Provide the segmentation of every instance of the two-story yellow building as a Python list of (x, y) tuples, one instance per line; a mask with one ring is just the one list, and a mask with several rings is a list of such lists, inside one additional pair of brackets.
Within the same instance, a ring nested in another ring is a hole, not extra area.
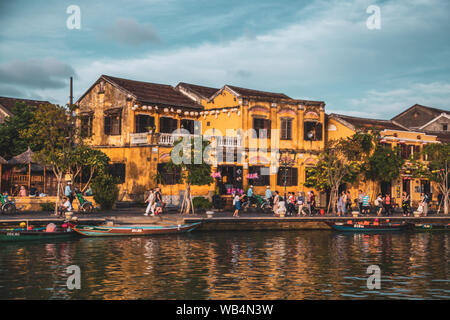
[[(156, 174), (163, 177), (164, 183), (160, 185), (168, 203), (178, 204), (185, 187), (180, 181), (180, 172), (168, 171), (164, 164), (169, 161), (173, 143), (178, 136), (199, 134), (214, 142), (217, 149), (213, 171), (221, 175), (212, 186), (192, 187), (193, 195), (209, 196), (217, 190), (222, 194), (229, 194), (232, 189), (243, 189), (252, 184), (256, 193), (263, 194), (266, 186), (284, 193), (285, 177), (288, 192), (304, 190), (305, 168), (314, 165), (325, 143), (325, 102), (293, 99), (284, 94), (254, 90), (227, 85), (219, 89), (183, 83), (173, 86), (124, 79), (102, 75), (77, 101), (81, 118), (81, 127), (90, 144), (102, 150), (111, 158), (114, 174), (121, 178), (121, 199), (125, 200), (140, 197), (148, 189), (157, 186)], [(280, 154), (285, 154), (293, 160), (286, 168), (279, 169)]]

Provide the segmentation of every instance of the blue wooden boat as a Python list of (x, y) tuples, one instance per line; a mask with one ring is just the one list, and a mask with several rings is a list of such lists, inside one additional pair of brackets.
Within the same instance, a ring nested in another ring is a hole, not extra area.
[(338, 231), (353, 232), (375, 232), (396, 231), (400, 231), (404, 230), (408, 228), (408, 223), (370, 223), (358, 222), (352, 223), (330, 222), (326, 222), (331, 228)]
[(196, 223), (187, 224), (179, 225), (160, 225), (156, 224), (150, 225), (137, 225), (101, 226), (78, 226), (74, 228), (76, 232), (84, 236), (95, 237), (120, 236), (144, 236), (162, 234), (174, 234), (178, 233), (189, 232), (193, 230), (201, 224), (200, 222)]

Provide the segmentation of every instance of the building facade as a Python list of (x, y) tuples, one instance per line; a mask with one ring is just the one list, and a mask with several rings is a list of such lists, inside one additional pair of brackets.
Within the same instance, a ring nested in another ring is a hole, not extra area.
[[(305, 168), (314, 165), (324, 146), (325, 103), (320, 101), (296, 100), (283, 94), (259, 91), (226, 85), (219, 89), (181, 83), (176, 87), (117, 78), (103, 75), (78, 100), (81, 128), (89, 144), (105, 152), (111, 158), (114, 173), (121, 178), (120, 193), (123, 201), (140, 197), (147, 190), (158, 185), (158, 175), (165, 180), (160, 185), (168, 203), (178, 204), (185, 187), (180, 181), (181, 172), (168, 171), (164, 165), (169, 161), (174, 141), (181, 136), (191, 136), (200, 135), (214, 143), (215, 151), (213, 171), (221, 174), (211, 186), (192, 186), (193, 196), (206, 196), (218, 192), (224, 195), (232, 193), (232, 189), (244, 189), (250, 185), (254, 185), (255, 192), (262, 194), (267, 186), (284, 193), (284, 181), (286, 177), (287, 191), (299, 191), (305, 179)], [(283, 171), (278, 170), (278, 150), (295, 156), (295, 160)]]
[[(106, 153), (112, 161), (112, 172), (121, 179), (120, 190), (120, 200), (142, 199), (142, 195), (149, 189), (157, 186), (161, 187), (167, 203), (178, 205), (186, 187), (180, 180), (182, 172), (167, 169), (174, 143), (178, 139), (200, 136), (211, 142), (212, 150), (209, 154), (214, 175), (214, 183), (208, 186), (192, 186), (191, 191), (194, 196), (230, 195), (236, 189), (245, 189), (252, 184), (255, 193), (263, 194), (268, 185), (272, 191), (287, 192), (310, 191), (304, 187), (309, 166), (313, 168), (324, 149), (326, 141), (350, 136), (361, 130), (376, 129), (381, 132), (385, 143), (394, 147), (399, 145), (405, 158), (421, 151), (425, 144), (446, 142), (447, 132), (433, 134), (429, 131), (410, 126), (406, 115), (398, 115), (401, 121), (358, 118), (335, 114), (325, 115), (325, 102), (294, 99), (282, 93), (268, 92), (226, 85), (221, 88), (214, 88), (185, 83), (174, 86), (137, 81), (103, 75), (77, 100), (80, 116), (80, 125), (88, 143)], [(355, 198), (358, 190), (362, 188), (369, 192), (388, 192), (398, 199), (403, 191), (407, 191), (415, 202), (422, 191), (436, 194), (435, 188), (426, 181), (412, 178), (404, 171), (398, 181), (378, 186), (355, 185), (346, 187)], [(316, 192), (319, 206), (326, 206), (326, 194)], [(431, 125), (431, 121), (439, 115), (430, 120), (428, 116), (420, 126)]]

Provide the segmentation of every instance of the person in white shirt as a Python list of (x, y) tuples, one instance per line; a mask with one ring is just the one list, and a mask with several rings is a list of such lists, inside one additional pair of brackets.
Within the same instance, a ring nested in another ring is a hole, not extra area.
[(63, 200), (63, 204), (60, 208), (59, 212), (59, 216), (63, 216), (61, 215), (65, 212), (70, 212), (74, 209), (73, 208), (68, 197), (64, 197)]
[(154, 210), (153, 203), (154, 205), (155, 194), (153, 190), (150, 190), (147, 199), (146, 198), (145, 203), (148, 203), (146, 210), (144, 215), (147, 217), (151, 210), (152, 215), (154, 215)]

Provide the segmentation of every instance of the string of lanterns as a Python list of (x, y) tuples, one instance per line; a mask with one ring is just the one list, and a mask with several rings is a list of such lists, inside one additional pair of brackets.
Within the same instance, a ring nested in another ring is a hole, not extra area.
[[(230, 117), (232, 112), (236, 112), (239, 117), (241, 113), (239, 109), (235, 107), (231, 108), (224, 108), (220, 110), (219, 109), (211, 110), (199, 111), (201, 112), (193, 111), (184, 111), (184, 112), (180, 109), (176, 109), (172, 108), (174, 107), (170, 108), (167, 107), (163, 109), (164, 113), (176, 113), (180, 115), (183, 113), (186, 116), (203, 116), (205, 120), (207, 115), (210, 115), (215, 116), (216, 119), (220, 113), (221, 112), (225, 114), (229, 117)], [(151, 106), (145, 105), (141, 106), (137, 104), (134, 104), (132, 108), (133, 111), (140, 109), (144, 111), (150, 111), (154, 110), (156, 111), (159, 109), (158, 106)]]

